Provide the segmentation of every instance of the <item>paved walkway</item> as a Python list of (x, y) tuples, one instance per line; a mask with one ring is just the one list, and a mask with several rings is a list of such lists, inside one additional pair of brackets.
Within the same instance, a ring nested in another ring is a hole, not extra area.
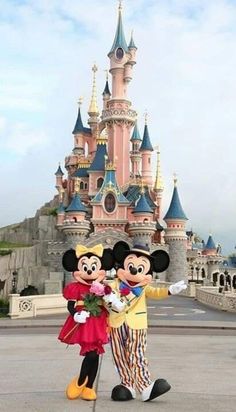
[[(87, 402), (82, 400), (68, 401), (64, 395), (64, 389), (71, 378), (77, 374), (81, 363), (77, 347), (68, 347), (57, 340), (56, 335), (44, 333), (35, 335), (35, 328), (27, 329), (27, 336), (23, 327), (15, 334), (7, 335), (7, 327), (0, 329), (0, 362), (2, 371), (0, 385), (0, 412), (71, 412), (75, 411), (110, 412), (120, 412), (121, 408), (124, 412), (151, 411), (158, 410), (162, 412), (235, 412), (236, 408), (236, 336), (194, 335), (190, 334), (183, 336), (179, 334), (171, 335), (149, 334), (148, 341), (148, 355), (153, 378), (164, 377), (171, 383), (172, 387), (171, 391), (159, 398), (149, 403), (142, 403), (140, 398), (125, 403), (113, 402), (110, 398), (110, 393), (113, 386), (119, 382), (112, 360), (109, 346), (101, 361), (99, 375), (97, 380), (98, 398), (96, 402)], [(44, 320), (44, 325), (51, 322)], [(50, 319), (54, 324), (56, 319)], [(60, 324), (62, 319), (57, 319)], [(36, 321), (41, 322), (42, 318)]]

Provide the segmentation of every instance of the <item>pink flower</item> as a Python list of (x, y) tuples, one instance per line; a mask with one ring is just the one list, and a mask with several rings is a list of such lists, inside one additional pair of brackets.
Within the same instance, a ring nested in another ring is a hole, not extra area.
[(97, 296), (103, 296), (104, 294), (104, 285), (101, 284), (101, 283), (94, 281), (91, 286), (90, 291), (92, 293), (96, 295)]

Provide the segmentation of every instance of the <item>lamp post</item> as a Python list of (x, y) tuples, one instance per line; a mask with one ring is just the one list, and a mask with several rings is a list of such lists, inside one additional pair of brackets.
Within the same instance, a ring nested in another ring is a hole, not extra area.
[(12, 276), (13, 274), (12, 283), (12, 294), (16, 294), (17, 292), (17, 281), (18, 273), (17, 271), (13, 271)]
[(190, 267), (191, 273), (191, 279), (193, 282), (193, 279), (194, 267), (192, 266)]
[(197, 265), (196, 267), (197, 279), (196, 283), (198, 284), (199, 282), (199, 271), (200, 269)]

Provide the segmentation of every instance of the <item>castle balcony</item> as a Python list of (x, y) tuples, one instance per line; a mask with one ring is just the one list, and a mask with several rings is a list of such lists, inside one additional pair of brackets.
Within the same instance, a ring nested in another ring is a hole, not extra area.
[(129, 108), (128, 109), (120, 108), (108, 108), (110, 109), (103, 110), (102, 113), (102, 121), (106, 123), (122, 122), (126, 122), (132, 125), (132, 127), (135, 123), (137, 117), (137, 113), (136, 111)]

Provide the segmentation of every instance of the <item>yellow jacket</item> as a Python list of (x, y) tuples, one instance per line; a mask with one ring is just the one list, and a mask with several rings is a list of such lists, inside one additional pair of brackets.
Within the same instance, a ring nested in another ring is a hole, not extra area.
[[(122, 298), (127, 304), (123, 311), (119, 313), (112, 308), (109, 317), (109, 325), (114, 328), (118, 328), (125, 322), (132, 329), (147, 329), (147, 311), (146, 298), (157, 299), (168, 298), (168, 288), (156, 288), (148, 285), (143, 287), (143, 290), (140, 296), (136, 297), (132, 292), (126, 296)], [(110, 284), (109, 284), (118, 294), (120, 297), (119, 291), (119, 287), (120, 283), (119, 279), (117, 279)]]

